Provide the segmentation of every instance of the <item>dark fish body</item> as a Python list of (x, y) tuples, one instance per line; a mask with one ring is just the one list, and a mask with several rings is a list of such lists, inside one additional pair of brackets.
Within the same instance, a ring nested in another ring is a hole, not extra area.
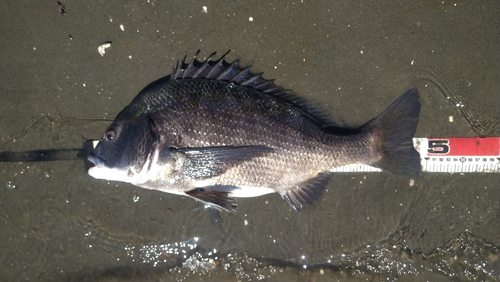
[(418, 91), (414, 88), (407, 91), (379, 116), (357, 129), (340, 129), (294, 94), (238, 66), (238, 62), (227, 63), (223, 57), (216, 61), (199, 61), (195, 59), (189, 64), (183, 62), (172, 75), (148, 86), (119, 114), (88, 159), (96, 165), (88, 170), (92, 177), (128, 182), (141, 187), (190, 196), (224, 210), (236, 211), (236, 202), (230, 197), (251, 197), (277, 192), (296, 210), (304, 204), (312, 204), (320, 195), (331, 175), (331, 169), (350, 164), (367, 164), (401, 175), (419, 175), (421, 171), (419, 153), (414, 149), (412, 139), (417, 126), (420, 107)]

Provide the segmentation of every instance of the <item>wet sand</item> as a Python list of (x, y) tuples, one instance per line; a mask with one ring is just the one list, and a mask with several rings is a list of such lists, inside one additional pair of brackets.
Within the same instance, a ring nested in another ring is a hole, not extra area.
[[(86, 139), (97, 139), (120, 111), (149, 83), (170, 73), (178, 60), (194, 55), (199, 48), (206, 57), (215, 50), (221, 55), (230, 49), (229, 59), (240, 59), (242, 65), (254, 65), (253, 70), (316, 104), (341, 124), (357, 126), (376, 116), (408, 88), (418, 87), (421, 94), (422, 110), (416, 137), (448, 137), (499, 136), (500, 44), (499, 18), (500, 6), (497, 2), (471, 2), (425, 1), (417, 4), (410, 2), (321, 1), (309, 2), (150, 1), (90, 3), (78, 1), (63, 1), (65, 15), (56, 1), (46, 2), (2, 1), (0, 5), (0, 100), (0, 150), (20, 151), (40, 149), (79, 148)], [(276, 194), (240, 200), (238, 214), (222, 213), (222, 224), (213, 224), (210, 215), (201, 204), (188, 198), (143, 189), (121, 183), (96, 180), (86, 174), (83, 161), (65, 162), (0, 164), (0, 245), (2, 249), (0, 275), (5, 281), (44, 280), (126, 280), (156, 281), (162, 279), (231, 281), (263, 279), (296, 281), (333, 279), (341, 281), (373, 280), (438, 281), (473, 279), (492, 281), (499, 279), (500, 213), (500, 174), (447, 174), (427, 173), (413, 180), (384, 173), (336, 173), (319, 202), (297, 214)], [(101, 57), (97, 46), (111, 41), (111, 46)]]

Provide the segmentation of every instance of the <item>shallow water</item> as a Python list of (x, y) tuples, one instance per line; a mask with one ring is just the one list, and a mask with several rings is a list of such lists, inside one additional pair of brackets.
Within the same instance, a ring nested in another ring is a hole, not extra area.
[[(0, 5), (0, 44), (2, 52), (0, 74), (0, 150), (18, 151), (59, 148), (79, 148), (86, 139), (98, 138), (118, 113), (147, 84), (170, 73), (178, 59), (202, 49), (202, 55), (230, 50), (229, 59), (240, 59), (243, 65), (254, 64), (254, 70), (316, 103), (338, 121), (353, 126), (362, 124), (382, 111), (407, 88), (418, 87), (421, 94), (422, 110), (417, 136), (499, 136), (500, 44), (500, 5), (496, 2), (458, 2), (440, 1), (406, 2), (325, 1), (305, 2), (153, 1), (88, 3), (62, 1), (66, 14), (61, 16), (57, 2), (2, 1)], [(227, 281), (241, 280), (338, 281), (380, 280), (429, 281), (469, 280), (500, 281), (500, 176), (496, 174), (426, 174), (413, 180), (384, 173), (337, 173), (317, 204), (296, 214), (277, 194), (239, 200), (238, 214), (221, 213), (222, 222), (214, 223), (210, 213), (199, 203), (187, 198), (139, 188), (126, 184), (93, 179), (86, 174), (84, 162), (65, 161), (48, 163), (0, 163), (0, 215), (1, 279), (7, 281), (99, 280), (110, 281), (208, 280)], [(112, 41), (103, 57), (98, 53), (97, 46)]]

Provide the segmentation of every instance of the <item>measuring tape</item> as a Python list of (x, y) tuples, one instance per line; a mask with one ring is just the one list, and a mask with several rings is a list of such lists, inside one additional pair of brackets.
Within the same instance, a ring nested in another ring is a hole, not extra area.
[[(463, 173), (483, 172), (487, 173), (494, 172), (500, 172), (500, 137), (492, 137), (488, 138), (413, 138), (414, 145), (415, 149), (419, 152), (421, 159), (422, 170), (426, 172)], [(381, 171), (380, 169), (366, 165), (360, 165), (356, 164), (342, 167), (331, 170), (333, 172), (374, 172)]]

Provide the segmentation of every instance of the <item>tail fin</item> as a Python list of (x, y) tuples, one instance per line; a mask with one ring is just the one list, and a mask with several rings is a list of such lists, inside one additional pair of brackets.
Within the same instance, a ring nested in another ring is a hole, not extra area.
[(414, 88), (408, 90), (403, 94), (379, 116), (365, 124), (361, 129), (368, 134), (372, 134), (376, 143), (377, 151), (382, 153), (382, 157), (376, 162), (369, 165), (371, 165), (398, 175), (404, 175), (419, 176), (422, 172), (419, 152), (415, 150), (412, 139), (416, 131), (421, 105), (419, 99), (418, 89)]

